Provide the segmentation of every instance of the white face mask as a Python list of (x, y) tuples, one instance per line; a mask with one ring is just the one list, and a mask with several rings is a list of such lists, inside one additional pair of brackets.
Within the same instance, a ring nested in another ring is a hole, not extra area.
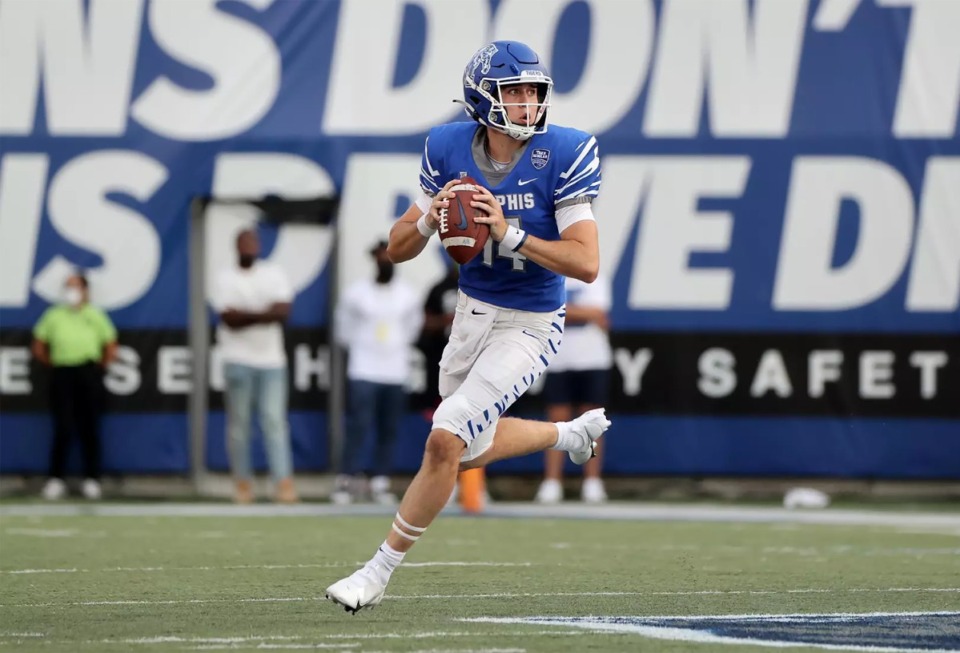
[(64, 299), (70, 306), (79, 306), (83, 300), (83, 292), (78, 288), (71, 286), (64, 289)]

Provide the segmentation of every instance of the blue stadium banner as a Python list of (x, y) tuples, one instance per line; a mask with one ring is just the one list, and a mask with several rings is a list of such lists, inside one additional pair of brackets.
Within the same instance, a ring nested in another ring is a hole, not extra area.
[[(183, 473), (190, 468), (186, 413), (192, 355), (186, 346), (190, 202), (197, 196), (309, 198), (336, 193), (342, 198), (337, 231), (298, 224), (264, 228), (265, 253), (285, 269), (297, 293), (289, 328), (292, 430), (298, 470), (328, 470), (325, 405), (330, 376), (327, 330), (332, 283), (374, 274), (366, 250), (414, 198), (424, 136), (431, 125), (464, 118), (451, 101), (461, 95), (461, 71), (475, 49), (491, 38), (523, 39), (543, 55), (556, 83), (550, 120), (596, 133), (603, 162), (603, 186), (596, 207), (605, 272), (614, 279), (612, 394), (608, 470), (623, 474), (819, 475), (882, 478), (960, 478), (960, 2), (913, 0), (341, 0), (3, 0), (0, 20), (0, 473), (43, 473), (51, 437), (43, 371), (29, 361), (30, 330), (75, 265), (89, 269), (94, 301), (108, 310), (120, 331), (121, 355), (105, 380), (110, 395), (105, 460), (112, 471)], [(232, 207), (213, 205), (208, 209), (208, 269), (230, 262)], [(443, 274), (442, 254), (436, 247), (399, 271), (425, 292)], [(416, 468), (428, 424), (411, 412), (398, 453), (401, 469)], [(209, 465), (222, 468), (222, 412), (214, 373)], [(541, 460), (531, 457), (499, 465), (504, 472), (536, 472)], [(410, 383), (419, 392), (430, 369), (419, 355)], [(516, 408), (534, 414), (542, 409), (535, 393)], [(343, 256), (334, 273), (331, 254), (335, 239)]]

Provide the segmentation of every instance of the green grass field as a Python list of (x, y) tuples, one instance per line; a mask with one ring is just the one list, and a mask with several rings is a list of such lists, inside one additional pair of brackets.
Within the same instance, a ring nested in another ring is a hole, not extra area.
[[(395, 574), (381, 607), (352, 616), (322, 598), (326, 585), (353, 570), (375, 550), (389, 528), (389, 516), (327, 516), (311, 514), (272, 516), (155, 516), (145, 506), (143, 516), (12, 515), (0, 509), (0, 644), (1, 648), (42, 652), (232, 650), (445, 651), (502, 653), (526, 651), (772, 651), (760, 644), (722, 644), (651, 638), (636, 632), (600, 632), (568, 624), (466, 621), (470, 618), (661, 616), (746, 614), (943, 612), (960, 610), (960, 513), (954, 527), (808, 525), (793, 523), (695, 522), (442, 516)], [(933, 628), (940, 636), (929, 650), (960, 650), (960, 619), (949, 615)], [(931, 626), (920, 623), (916, 642)], [(778, 651), (811, 651), (799, 645)]]

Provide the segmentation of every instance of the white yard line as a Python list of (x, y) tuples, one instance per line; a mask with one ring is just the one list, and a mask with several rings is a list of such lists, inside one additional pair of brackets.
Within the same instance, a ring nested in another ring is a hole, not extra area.
[[(854, 588), (832, 589), (810, 588), (766, 590), (702, 590), (680, 591), (626, 591), (594, 592), (556, 592), (456, 594), (410, 595), (386, 595), (387, 600), (447, 600), (502, 599), (552, 597), (607, 597), (630, 596), (710, 596), (755, 595), (822, 594), (864, 593), (960, 593), (960, 588), (891, 587), (887, 588)], [(92, 606), (205, 604), (303, 602), (322, 601), (324, 597), (262, 597), (258, 598), (218, 599), (127, 599), (49, 603), (0, 603), (0, 608), (18, 608)]]
[[(295, 644), (291, 643), (281, 644), (272, 644), (261, 642), (255, 648), (259, 650), (300, 650), (335, 649), (339, 650), (356, 648), (361, 645), (356, 642), (328, 643), (309, 643)], [(201, 645), (186, 647), (189, 650), (227, 650), (239, 648), (251, 648), (248, 646), (243, 646), (235, 644), (213, 644), (209, 645)]]
[[(426, 631), (422, 632), (338, 633), (317, 636), (255, 635), (210, 637), (192, 637), (164, 636), (117, 639), (90, 640), (83, 643), (88, 645), (147, 646), (162, 644), (185, 644), (189, 650), (224, 650), (236, 648), (249, 648), (252, 644), (258, 649), (305, 649), (354, 648), (359, 646), (361, 640), (414, 640), (480, 637), (487, 639), (494, 637), (517, 637), (515, 632), (447, 631)], [(574, 636), (589, 635), (588, 631), (581, 628), (553, 628), (535, 631), (525, 630), (524, 635)], [(488, 649), (470, 649), (480, 653), (505, 653), (524, 650), (492, 648)], [(468, 653), (467, 649), (444, 649), (456, 650), (460, 653)], [(440, 649), (429, 649), (436, 652)]]
[(51, 529), (29, 528), (6, 528), (3, 532), (7, 535), (12, 535), (51, 538), (66, 538), (75, 537), (80, 534), (80, 529)]
[[(421, 632), (349, 633), (339, 633), (320, 635), (311, 638), (319, 641), (334, 640), (419, 639), (479, 637), (517, 636), (515, 632), (461, 631), (425, 631)], [(114, 640), (108, 639), (86, 642), (90, 644), (143, 644), (166, 643), (240, 643), (270, 640), (306, 640), (308, 636), (266, 636), (206, 637), (186, 637), (168, 636)], [(585, 634), (579, 629), (572, 629), (568, 631), (550, 629), (541, 631), (523, 631), (528, 635), (544, 635), (565, 634), (578, 635)]]
[[(119, 567), (96, 569), (70, 568), (24, 569), (0, 570), (0, 574), (14, 575), (37, 574), (90, 573), (127, 572), (184, 572), (207, 571), (252, 570), (275, 570), (325, 568), (350, 568), (362, 566), (364, 561), (358, 561), (354, 563), (329, 563), (307, 564), (261, 565), (194, 566), (180, 567)], [(434, 561), (418, 563), (407, 563), (404, 568), (457, 567), (531, 567), (535, 563), (527, 562), (462, 561)]]

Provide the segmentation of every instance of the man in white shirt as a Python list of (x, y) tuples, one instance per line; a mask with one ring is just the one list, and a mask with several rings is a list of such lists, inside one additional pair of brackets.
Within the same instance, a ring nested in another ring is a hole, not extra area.
[(214, 304), (220, 318), (217, 333), (218, 348), (224, 367), (228, 454), (235, 483), (235, 500), (239, 503), (253, 502), (250, 432), (252, 408), (256, 405), (277, 502), (294, 504), (298, 499), (292, 478), (292, 459), (287, 418), (288, 387), (286, 354), (284, 344), (283, 325), (288, 318), (294, 294), (287, 278), (278, 266), (258, 259), (261, 247), (257, 233), (250, 229), (239, 232), (236, 240), (237, 266), (222, 270), (218, 278)]
[[(547, 371), (542, 395), (546, 405), (547, 419), (551, 421), (568, 421), (581, 412), (606, 404), (612, 358), (612, 352), (608, 334), (608, 314), (612, 304), (612, 289), (609, 281), (601, 272), (591, 284), (572, 278), (566, 278), (566, 328), (558, 353)], [(545, 452), (545, 477), (538, 490), (536, 500), (541, 503), (551, 504), (560, 502), (563, 497), (562, 481), (564, 465), (564, 452), (549, 450)], [(591, 503), (605, 502), (607, 496), (601, 477), (602, 453), (598, 445), (595, 456), (583, 466), (584, 479), (581, 488), (581, 500)]]
[(398, 427), (406, 407), (406, 383), (410, 369), (410, 350), (419, 335), (424, 320), (420, 297), (407, 283), (394, 277), (394, 264), (386, 257), (387, 241), (381, 240), (369, 251), (376, 263), (377, 275), (375, 279), (358, 280), (348, 287), (339, 301), (335, 313), (335, 335), (338, 343), (348, 349), (346, 432), (340, 467), (332, 500), (336, 503), (349, 503), (361, 493), (364, 445), (370, 430), (376, 430), (376, 443), (369, 489), (375, 501), (385, 504), (396, 503), (396, 497), (389, 490), (389, 477), (393, 464), (393, 448)]

